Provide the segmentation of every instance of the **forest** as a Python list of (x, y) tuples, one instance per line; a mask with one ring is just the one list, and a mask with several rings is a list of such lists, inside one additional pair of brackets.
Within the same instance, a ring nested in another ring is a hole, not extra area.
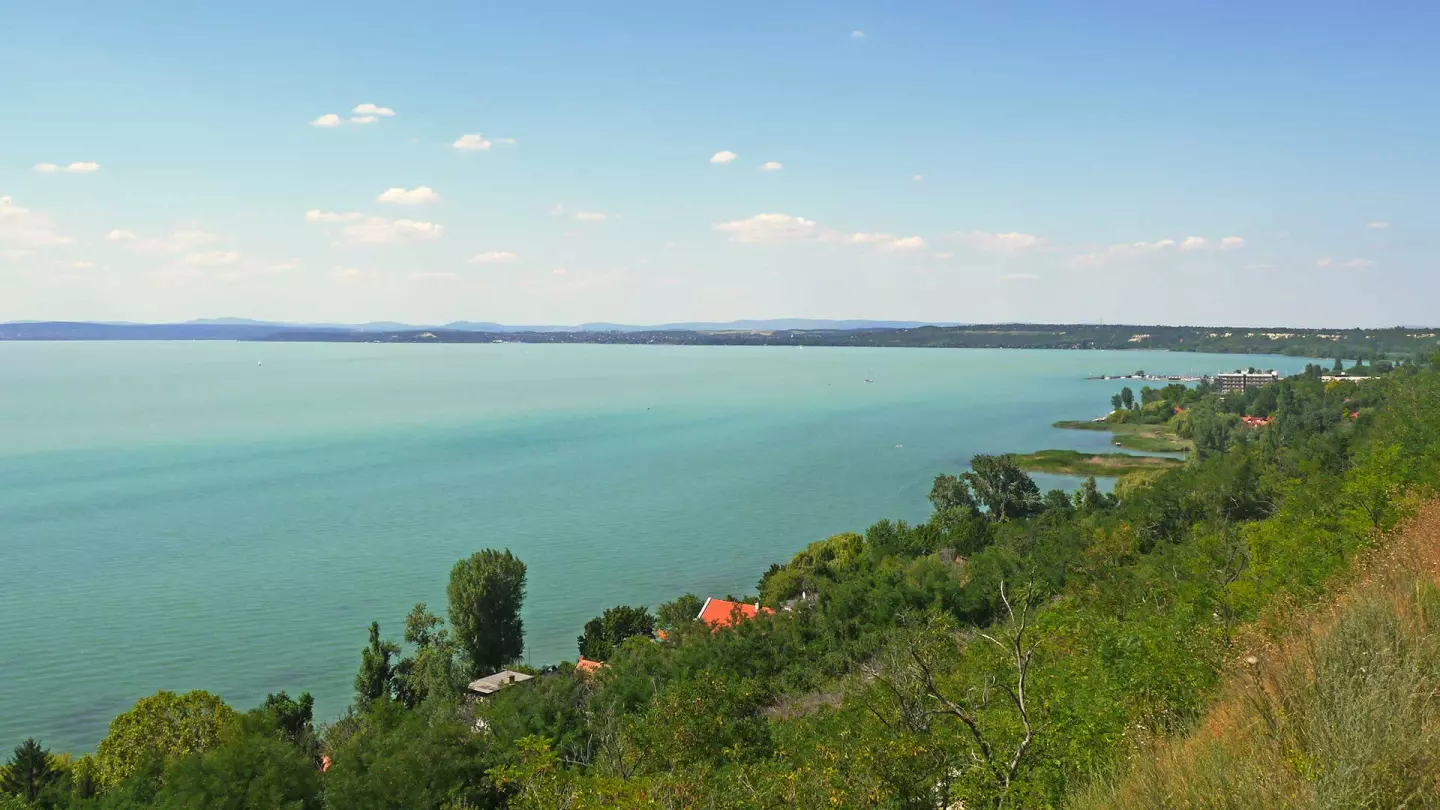
[[(443, 615), (417, 603), (402, 628), (357, 628), (355, 697), (344, 716), (320, 723), (308, 694), (277, 693), (244, 711), (207, 692), (157, 692), (115, 719), (95, 752), (80, 757), (48, 751), (38, 739), (21, 740), (0, 773), (0, 808), (708, 808), (1347, 808), (1440, 807), (1440, 644), (1425, 630), (1440, 618), (1440, 512), (1432, 502), (1440, 479), (1440, 351), (1361, 381), (1324, 379), (1328, 366), (1237, 394), (1175, 384), (1114, 403), (1116, 423), (1157, 425), (1190, 448), (1182, 465), (1125, 475), (1108, 494), (1091, 479), (1073, 492), (1041, 490), (1010, 456), (976, 456), (967, 470), (939, 473), (929, 494), (934, 511), (922, 524), (888, 520), (814, 542), (760, 573), (752, 592), (726, 598), (752, 608), (701, 621), (702, 598), (687, 593), (661, 605), (596, 605), (597, 616), (578, 630), (577, 660), (535, 670), (521, 667), (526, 565), (506, 549), (481, 549), (451, 569)], [(503, 688), (479, 697), (466, 684), (499, 671)]]

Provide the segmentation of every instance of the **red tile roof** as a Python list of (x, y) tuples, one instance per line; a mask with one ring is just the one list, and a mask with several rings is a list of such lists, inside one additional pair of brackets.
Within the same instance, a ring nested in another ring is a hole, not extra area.
[(1274, 420), (1270, 417), (1264, 417), (1242, 416), (1241, 420), (1247, 427), (1259, 427), (1268, 426)]
[(697, 618), (710, 625), (715, 629), (731, 626), (739, 619), (746, 619), (753, 618), (760, 612), (771, 614), (773, 610), (753, 604), (738, 603), (714, 598), (707, 598)]
[(588, 659), (581, 655), (576, 665), (577, 670), (587, 675), (591, 674), (609, 665), (601, 661)]

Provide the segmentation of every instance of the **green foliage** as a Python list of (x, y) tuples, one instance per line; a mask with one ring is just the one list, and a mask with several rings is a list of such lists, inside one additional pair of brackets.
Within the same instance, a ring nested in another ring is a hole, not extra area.
[(580, 655), (592, 660), (605, 661), (609, 659), (614, 649), (627, 639), (636, 636), (653, 639), (657, 621), (647, 608), (621, 605), (605, 610), (602, 615), (587, 622), (577, 641)]
[(961, 476), (974, 493), (975, 500), (984, 505), (992, 519), (1003, 521), (1027, 517), (1040, 511), (1041, 507), (1039, 490), (1032, 479), (1022, 471), (1012, 456), (975, 455), (971, 461), (971, 470)]
[(296, 746), (267, 734), (242, 734), (235, 735), (210, 752), (180, 760), (166, 770), (163, 788), (156, 797), (155, 806), (162, 808), (214, 808), (218, 810), (317, 810), (322, 807), (320, 775), (313, 760)]
[(325, 806), (350, 810), (435, 810), (454, 807), (496, 807), (499, 800), (488, 776), (484, 738), (459, 719), (454, 707), (408, 710), (396, 702), (377, 703), (371, 712), (353, 717), (348, 727), (335, 736), (329, 747), (333, 761), (324, 778)]
[(458, 698), (465, 686), (465, 673), (458, 660), (459, 652), (442, 619), (429, 612), (425, 603), (418, 603), (406, 618), (405, 641), (414, 647), (414, 654), (401, 660), (395, 669), (395, 690), (397, 698), (408, 707), (413, 708), (430, 699), (452, 701)]
[(502, 551), (486, 549), (458, 562), (453, 567), (447, 589), (450, 623), (464, 657), (467, 675), (478, 677), (497, 671), (521, 656), (524, 650), (523, 625), (520, 612), (525, 596), (526, 566), (508, 550)]
[(9, 793), (31, 803), (37, 802), (41, 796), (61, 775), (52, 762), (50, 753), (33, 738), (28, 738), (14, 749), (13, 755), (0, 772), (0, 792)]
[(372, 622), (369, 629), (369, 640), (367, 645), (362, 651), (361, 667), (355, 678), (356, 703), (362, 707), (382, 698), (388, 699), (393, 695), (395, 674), (391, 659), (400, 653), (399, 647), (394, 643), (380, 638), (380, 631), (378, 623)]
[(196, 690), (179, 695), (169, 691), (162, 691), (138, 701), (133, 708), (112, 720), (107, 736), (100, 742), (96, 756), (97, 779), (103, 787), (110, 788), (143, 774), (146, 769), (173, 760), (207, 752), (218, 746), (224, 732), (235, 719), (235, 712), (219, 698), (207, 692)]
[(671, 601), (662, 603), (657, 610), (657, 623), (658, 627), (672, 632), (689, 625), (695, 624), (698, 615), (703, 606), (703, 602), (695, 594), (687, 593)]
[(936, 476), (929, 497), (936, 512), (944, 512), (955, 509), (966, 509), (977, 512), (979, 506), (966, 481), (955, 475), (942, 474)]

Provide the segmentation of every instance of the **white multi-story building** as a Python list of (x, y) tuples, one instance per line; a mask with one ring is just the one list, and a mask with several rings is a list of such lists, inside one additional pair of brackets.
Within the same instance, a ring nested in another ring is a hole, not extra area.
[(1222, 373), (1215, 375), (1214, 380), (1221, 393), (1227, 393), (1243, 391), (1277, 381), (1281, 377), (1275, 369), (1263, 372), (1238, 372)]

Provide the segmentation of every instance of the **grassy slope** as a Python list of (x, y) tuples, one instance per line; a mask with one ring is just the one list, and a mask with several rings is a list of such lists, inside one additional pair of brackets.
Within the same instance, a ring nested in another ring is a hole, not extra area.
[(1108, 431), (1112, 433), (1115, 443), (1123, 448), (1146, 452), (1183, 452), (1193, 448), (1193, 442), (1175, 435), (1173, 427), (1167, 424), (1153, 425), (1106, 422), (1078, 421), (1063, 421), (1054, 423), (1054, 427), (1064, 429), (1099, 431)]
[(1280, 632), (1252, 628), (1248, 654), (1239, 655), (1221, 698), (1196, 729), (1186, 737), (1139, 746), (1126, 771), (1075, 796), (1068, 806), (1074, 810), (1163, 810), (1187, 808), (1280, 808), (1284, 810), (1317, 810), (1333, 808), (1440, 808), (1440, 591), (1440, 501), (1429, 503), (1379, 551), (1358, 560), (1349, 573), (1349, 582), (1326, 605), (1284, 616)]
[(1120, 453), (1104, 454), (1092, 454), (1069, 450), (1050, 449), (1027, 454), (1013, 456), (1019, 466), (1026, 471), (1059, 474), (1089, 476), (1118, 476), (1134, 472), (1153, 470), (1179, 466), (1182, 462), (1177, 459), (1160, 457), (1138, 456)]

